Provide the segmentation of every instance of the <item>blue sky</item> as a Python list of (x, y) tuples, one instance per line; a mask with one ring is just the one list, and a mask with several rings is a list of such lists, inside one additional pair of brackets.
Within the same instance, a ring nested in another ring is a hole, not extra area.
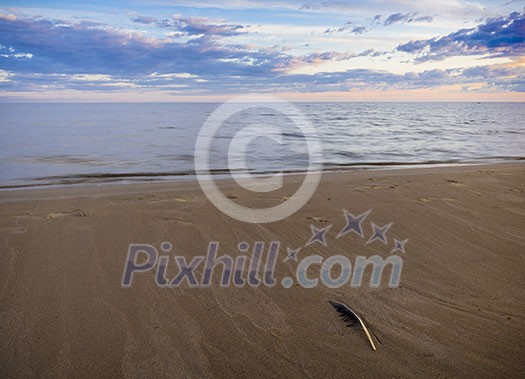
[(279, 1), (255, 0), (208, 1), (142, 0), (120, 1), (4, 1), (0, 2), (0, 101), (214, 101), (248, 93), (272, 93), (294, 100), (332, 101), (379, 100), (510, 100), (525, 101), (525, 1), (482, 1), (444, 0), (434, 3), (402, 0), (350, 1)]

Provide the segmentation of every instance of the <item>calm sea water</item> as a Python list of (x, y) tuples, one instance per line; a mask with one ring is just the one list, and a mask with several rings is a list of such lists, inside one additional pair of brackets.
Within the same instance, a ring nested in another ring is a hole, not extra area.
[[(7, 188), (40, 185), (73, 184), (99, 182), (161, 180), (180, 178), (193, 178), (194, 170), (193, 156), (196, 137), (205, 120), (220, 105), (207, 103), (165, 103), (161, 104), (0, 104), (0, 188)], [(323, 163), (325, 168), (390, 166), (445, 163), (452, 164), (524, 158), (525, 141), (525, 103), (296, 103), (297, 112), (305, 116), (317, 129), (318, 139), (323, 145)], [(218, 131), (210, 149), (211, 167), (217, 175), (226, 175), (228, 171), (228, 149), (231, 138), (246, 125), (255, 126), (261, 136), (250, 143), (245, 170), (251, 172), (301, 171), (307, 167), (306, 138), (288, 116), (264, 105), (251, 108), (229, 118)], [(266, 137), (271, 125), (277, 126), (283, 131), (281, 144)]]

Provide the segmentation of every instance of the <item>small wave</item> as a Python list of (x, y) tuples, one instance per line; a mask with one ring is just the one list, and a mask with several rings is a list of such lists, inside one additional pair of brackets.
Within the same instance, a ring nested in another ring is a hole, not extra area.
[(287, 132), (283, 132), (283, 134), (281, 134), (285, 137), (301, 138), (305, 137), (303, 135), (299, 133)]
[(346, 151), (338, 151), (340, 152), (336, 152), (336, 155), (342, 156), (348, 158), (362, 158), (362, 156), (358, 154)]
[(323, 167), (328, 167), (333, 169), (349, 167), (363, 168), (370, 167), (380, 167), (413, 166), (423, 166), (444, 165), (467, 164), (472, 164), (495, 163), (505, 161), (520, 161), (525, 160), (525, 157), (504, 157), (483, 157), (471, 159), (461, 159), (439, 160), (415, 161), (367, 161), (347, 163), (339, 163), (325, 162)]
[[(65, 186), (91, 184), (109, 184), (117, 182), (143, 182), (160, 181), (174, 179), (193, 180), (197, 174), (192, 170), (187, 171), (138, 172), (116, 173), (88, 173), (59, 176), (48, 176), (29, 179), (25, 178), (25, 183), (6, 185), (0, 185), (1, 190), (17, 189), (35, 187)], [(382, 168), (384, 169), (402, 167), (418, 167), (442, 165), (471, 164), (478, 164), (514, 161), (525, 161), (525, 157), (517, 156), (498, 156), (496, 157), (483, 157), (467, 160), (458, 159), (444, 160), (410, 161), (365, 161), (349, 163), (329, 162), (323, 163), (324, 171), (334, 171), (348, 169), (359, 169)], [(241, 173), (247, 173), (255, 175), (268, 175), (280, 172), (287, 174), (305, 173), (305, 169), (286, 169), (279, 169), (236, 170)], [(230, 175), (233, 171), (226, 168), (210, 170), (210, 174), (217, 177)]]
[(87, 165), (93, 165), (106, 166), (112, 163), (107, 161), (93, 157), (78, 156), (68, 155), (47, 155), (45, 156), (27, 156), (19, 159), (19, 161), (31, 163), (33, 162), (38, 163), (54, 164), (71, 165), (78, 165), (82, 166)]

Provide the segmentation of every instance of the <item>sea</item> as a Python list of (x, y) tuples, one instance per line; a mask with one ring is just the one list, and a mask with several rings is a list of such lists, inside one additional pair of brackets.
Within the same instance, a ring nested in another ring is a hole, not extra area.
[[(206, 136), (210, 142), (207, 153), (211, 175), (227, 178), (233, 170), (253, 174), (304, 172), (314, 159), (324, 170), (383, 169), (445, 165), (473, 164), (521, 160), (525, 159), (525, 103), (502, 103), (452, 102), (362, 103), (295, 103), (285, 109), (266, 103), (245, 103), (238, 112), (224, 116), (223, 105), (218, 103), (0, 103), (0, 188), (4, 190), (31, 187), (183, 180), (195, 180), (195, 149), (198, 136)], [(308, 148), (312, 141), (322, 148), (322, 154), (312, 155)], [(232, 145), (240, 141), (246, 145), (235, 154), (230, 154)]]

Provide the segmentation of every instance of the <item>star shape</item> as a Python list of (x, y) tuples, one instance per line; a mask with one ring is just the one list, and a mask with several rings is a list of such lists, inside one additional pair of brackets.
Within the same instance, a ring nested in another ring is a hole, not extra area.
[(284, 260), (284, 262), (289, 261), (287, 260), (292, 260), (296, 262), (298, 261), (298, 257), (297, 256), (301, 248), (293, 249), (291, 249), (287, 247), (287, 255)]
[(328, 231), (332, 226), (333, 225), (330, 225), (324, 228), (317, 228), (313, 225), (310, 225), (312, 233), (312, 236), (305, 246), (307, 246), (316, 242), (318, 242), (325, 246), (327, 246), (326, 239), (325, 241), (325, 236)]
[(351, 213), (344, 209), (344, 215), (346, 219), (346, 224), (344, 228), (340, 231), (336, 238), (338, 238), (350, 232), (354, 232), (361, 237), (364, 238), (363, 230), (362, 229), (361, 224), (372, 210), (371, 209), (357, 216), (355, 216)]
[(391, 226), (392, 226), (393, 222), (390, 223), (381, 227), (377, 226), (375, 223), (371, 222), (372, 227), (374, 230), (373, 235), (368, 239), (369, 240), (365, 243), (368, 244), (376, 240), (380, 240), (381, 241), (385, 244), (389, 243), (388, 242), (386, 235), (386, 233)]
[(408, 242), (409, 239), (406, 239), (402, 241), (399, 240), (394, 238), (395, 247), (392, 249), (390, 253), (394, 253), (397, 251), (399, 251), (403, 253), (406, 253), (404, 245)]

